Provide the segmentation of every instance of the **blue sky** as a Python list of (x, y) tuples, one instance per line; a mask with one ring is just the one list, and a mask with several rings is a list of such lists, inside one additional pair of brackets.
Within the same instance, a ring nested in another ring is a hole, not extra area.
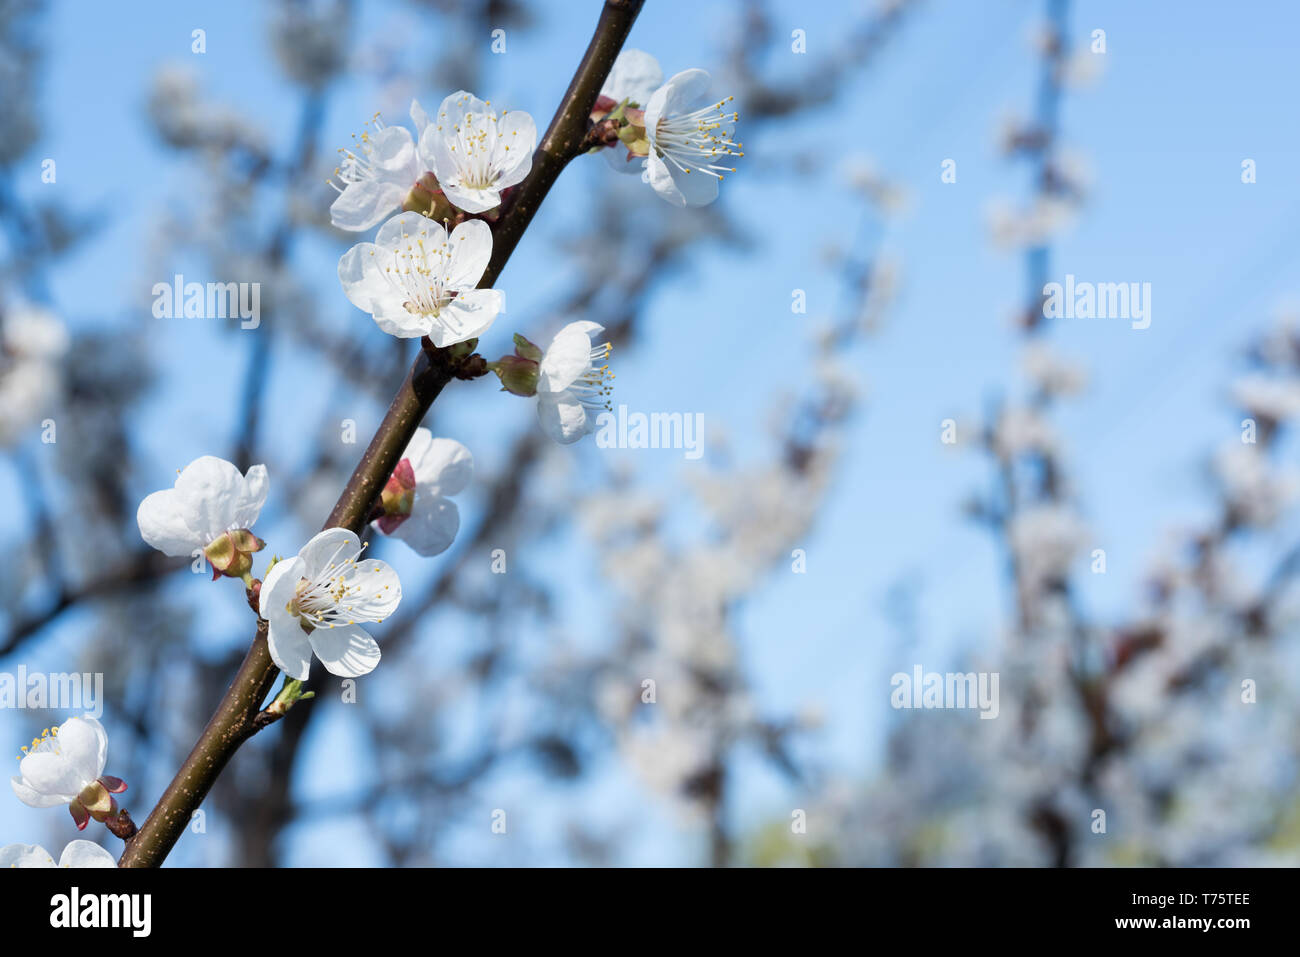
[[(922, 4), (849, 98), (745, 141), (750, 157), (816, 147), (834, 159), (863, 153), (909, 193), (908, 211), (888, 228), (884, 245), (901, 261), (905, 285), (886, 328), (858, 351), (867, 401), (845, 438), (845, 458), (822, 517), (807, 543), (808, 575), (775, 574), (743, 612), (744, 655), (763, 707), (777, 714), (815, 701), (828, 715), (817, 752), (845, 774), (869, 774), (889, 722), (888, 675), (921, 660), (938, 667), (963, 648), (993, 649), (1005, 603), (997, 556), (985, 534), (962, 519), (959, 507), (986, 477), (980, 457), (940, 445), (940, 421), (973, 422), (990, 396), (1016, 393), (1019, 353), (1009, 317), (1024, 293), (1021, 257), (991, 247), (984, 217), (991, 199), (1025, 197), (1029, 171), (998, 156), (995, 133), (1003, 116), (1029, 114), (1038, 68), (1027, 41), (1042, 5), (1021, 0)], [(1153, 324), (1142, 332), (1110, 319), (1058, 323), (1052, 341), (1088, 367), (1092, 384), (1058, 418), (1084, 509), (1108, 558), (1109, 573), (1085, 579), (1087, 604), (1103, 619), (1122, 616), (1138, 595), (1139, 575), (1165, 530), (1205, 514), (1204, 455), (1238, 427), (1224, 396), (1244, 344), (1280, 302), (1300, 291), (1297, 162), (1295, 10), (1271, 3), (1157, 5), (1092, 0), (1073, 11), (1071, 43), (1080, 48), (1093, 28), (1106, 30), (1107, 49), (1095, 84), (1066, 94), (1062, 139), (1092, 170), (1092, 192), (1077, 225), (1054, 248), (1053, 277), (1152, 283)], [(142, 109), (150, 75), (164, 61), (198, 70), (208, 94), (239, 109), (283, 147), (292, 136), (298, 101), (268, 53), (261, 3), (230, 3), (201, 10), (154, 1), (121, 8), (64, 2), (53, 4), (45, 99), (46, 133), (22, 193), (58, 188), (80, 208), (97, 211), (96, 232), (52, 279), (56, 304), (75, 322), (137, 325), (154, 321), (142, 305), (150, 285), (143, 254), (152, 219), (194, 187), (195, 169), (176, 162), (151, 139)], [(835, 178), (747, 177), (743, 167), (724, 184), (725, 199), (761, 244), (748, 253), (707, 252), (688, 272), (656, 288), (640, 347), (619, 362), (618, 398), (643, 409), (696, 411), (727, 430), (740, 459), (762, 458), (766, 404), (778, 391), (799, 386), (811, 327), (840, 301), (822, 252), (852, 239), (854, 222), (837, 215), (843, 187)], [(174, 323), (156, 330), (154, 356), (169, 368), (137, 431), (159, 470), (136, 478), (142, 495), (191, 457), (229, 449), (234, 422), (208, 401), (222, 381), (222, 358), (242, 356), (243, 337)], [(538, 29), (510, 34), (507, 55), (489, 58), (485, 97), (533, 112), (543, 126), (588, 38), (589, 18), (568, 3), (540, 13)], [(611, 176), (600, 162), (569, 171), (503, 277), (513, 328), (528, 328), (557, 290), (556, 252), (543, 240), (567, 222), (567, 207)], [(733, 26), (715, 6), (651, 0), (629, 43), (656, 53), (667, 71), (719, 63), (714, 39)], [(769, 63), (780, 75), (795, 75), (835, 46), (837, 28), (860, 4), (775, 3), (777, 29), (807, 31), (808, 54)], [(910, 577), (920, 581), (921, 648), (900, 648), (881, 607), (889, 586)], [(584, 794), (528, 792), (539, 820), (584, 800), (598, 809), (636, 786), (606, 768)], [(377, 91), (361, 85), (333, 96), (324, 141), (341, 144), (376, 107)], [(489, 390), (451, 397), (438, 423), (473, 424), (495, 415), (526, 421), (524, 404), (472, 408)], [(654, 822), (626, 851), (629, 862), (691, 853), (690, 841), (660, 842), (672, 819), (647, 808)], [(270, 402), (296, 395), (312, 411), (326, 407), (330, 393), (290, 360)], [(741, 807), (750, 822), (790, 802), (768, 775), (754, 770)], [(330, 249), (306, 243), (298, 255), (320, 263), (322, 297), (336, 295), (339, 321), (363, 321), (337, 294)], [(673, 453), (638, 452), (637, 466), (669, 483), (696, 466)], [(401, 5), (362, 2), (361, 30), (371, 36), (402, 24)], [(466, 834), (457, 860), (490, 862), (493, 851)], [(319, 729), (312, 747), (327, 749), (350, 733), (336, 720)], [(240, 618), (235, 607), (204, 625), (218, 643)], [(593, 598), (567, 586), (573, 623), (587, 618)], [(561, 535), (563, 557), (580, 565), (590, 556), (581, 543)], [(58, 160), (58, 187), (39, 183), (39, 157)], [(790, 314), (793, 288), (808, 290), (808, 316)], [(1258, 183), (1242, 185), (1239, 163), (1249, 156), (1258, 165)], [(489, 443), (472, 450), (489, 471), (502, 454)], [(379, 411), (357, 405), (358, 429), (368, 435)], [(207, 54), (190, 53), (190, 30), (207, 30)], [(940, 183), (940, 163), (956, 159), (957, 183)], [(313, 841), (304, 841), (294, 860), (314, 861)], [(58, 658), (58, 633), (39, 652)], [(501, 787), (532, 788), (520, 774)], [(448, 91), (422, 91), (427, 106)]]

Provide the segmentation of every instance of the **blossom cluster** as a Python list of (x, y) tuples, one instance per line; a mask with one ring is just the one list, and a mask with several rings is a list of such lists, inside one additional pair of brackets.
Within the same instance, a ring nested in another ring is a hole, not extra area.
[[(379, 647), (362, 625), (381, 622), (397, 608), (402, 589), (396, 573), (383, 561), (360, 558), (366, 547), (353, 531), (331, 527), (314, 536), (294, 557), (272, 562), (260, 584), (252, 577), (253, 557), (266, 543), (251, 532), (268, 493), (268, 474), (264, 465), (254, 465), (242, 474), (231, 462), (204, 455), (180, 471), (173, 488), (152, 493), (140, 503), (136, 518), (144, 541), (168, 555), (210, 562), (214, 579), (224, 576), (242, 579), (257, 596), (259, 613), (268, 623), (268, 648), (277, 666), (293, 679), (307, 680), (313, 655), (333, 674), (354, 678), (372, 671), (380, 659)], [(447, 497), (464, 489), (473, 474), (473, 458), (464, 446), (418, 428), (386, 485), (370, 519), (374, 531), (400, 539), (422, 556), (435, 556), (450, 547), (460, 526), (457, 506)]]
[[(536, 126), (528, 112), (502, 110), (464, 90), (447, 96), (431, 115), (414, 99), (409, 110), (414, 129), (385, 125), (378, 115), (342, 154), (332, 182), (339, 194), (331, 206), (331, 222), (340, 229), (359, 232), (379, 226), (373, 242), (358, 242), (339, 259), (338, 274), (345, 296), (388, 334), (401, 338), (425, 338), (437, 348), (477, 344), (506, 306), (502, 291), (478, 288), (493, 261), (494, 226), (511, 194), (530, 174), (537, 137)], [(730, 157), (743, 155), (733, 136), (738, 114), (728, 108), (731, 98), (709, 100), (709, 74), (688, 68), (665, 81), (658, 61), (641, 50), (625, 50), (618, 57), (590, 114), (595, 146), (619, 172), (639, 172), (656, 193), (676, 206), (702, 206), (715, 200)], [(509, 393), (537, 398), (538, 419), (546, 434), (564, 445), (592, 432), (609, 392), (608, 344), (591, 342), (603, 328), (591, 322), (574, 322), (562, 329), (545, 352), (517, 334), (515, 352), (487, 365)]]

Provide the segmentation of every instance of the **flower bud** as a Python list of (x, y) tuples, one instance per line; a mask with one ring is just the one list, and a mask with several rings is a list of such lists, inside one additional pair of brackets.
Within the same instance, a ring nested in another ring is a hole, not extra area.
[(379, 506), (383, 513), (375, 520), (384, 534), (389, 534), (410, 515), (413, 507), (416, 485), (416, 479), (410, 460), (404, 458), (397, 465), (381, 493)]
[(499, 361), (488, 364), (490, 370), (497, 374), (501, 381), (503, 389), (513, 394), (526, 397), (535, 395), (539, 378), (540, 366), (538, 361), (518, 356), (503, 356)]
[(515, 353), (518, 357), (531, 360), (538, 362), (542, 359), (543, 353), (542, 349), (520, 334), (516, 333), (513, 337), (513, 341), (515, 345)]
[(448, 348), (449, 356), (453, 361), (461, 360), (472, 354), (477, 347), (478, 341), (477, 337), (466, 341), (454, 344)]

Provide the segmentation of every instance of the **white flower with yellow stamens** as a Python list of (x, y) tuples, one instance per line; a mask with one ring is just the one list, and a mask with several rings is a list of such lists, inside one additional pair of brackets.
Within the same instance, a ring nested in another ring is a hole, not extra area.
[(313, 653), (332, 674), (351, 678), (371, 672), (381, 659), (378, 645), (361, 624), (384, 621), (397, 607), (401, 597), (401, 586), (397, 575), (386, 563), (373, 559), (357, 561), (363, 547), (357, 535), (345, 528), (330, 528), (314, 536), (296, 556), (277, 562), (266, 575), (260, 591), (259, 612), (268, 623), (268, 647), (275, 664), (291, 678), (307, 680)]
[(710, 84), (710, 74), (700, 69), (688, 69), (673, 76), (651, 96), (645, 110), (645, 125), (650, 147), (646, 168), (650, 185), (668, 202), (681, 207), (706, 205), (717, 199), (719, 183), (725, 173), (736, 171), (731, 165), (723, 165), (727, 156), (743, 156), (740, 144), (732, 140), (738, 113), (724, 110), (733, 96), (697, 107), (706, 95)]
[(608, 343), (592, 346), (592, 335), (603, 331), (602, 325), (588, 321), (578, 321), (566, 325), (554, 338), (540, 360), (536, 389), (539, 421), (546, 434), (561, 444), (569, 444), (594, 430), (598, 413), (609, 409), (610, 380), (614, 378), (607, 361), (612, 350)]
[(523, 111), (505, 111), (499, 114), (486, 102), (465, 91), (458, 91), (445, 99), (420, 136), (420, 154), (430, 166), (449, 201), (464, 212), (477, 213), (493, 209), (501, 203), (502, 191), (522, 181), (529, 174), (537, 129), (531, 116)]
[[(367, 231), (405, 203), (407, 197), (428, 170), (418, 151), (415, 139), (409, 130), (400, 126), (386, 126), (377, 113), (370, 124), (371, 128), (358, 137), (354, 133), (352, 147), (339, 150), (341, 160), (330, 183), (339, 193), (330, 208), (331, 222), (335, 227), (350, 231)], [(410, 112), (417, 128), (417, 137), (428, 121), (423, 110), (413, 99)]]
[(90, 715), (69, 718), (63, 725), (45, 731), (28, 746), (23, 747), (18, 775), (11, 777), (11, 786), (16, 796), (27, 806), (40, 808), (67, 804), (79, 830), (84, 829), (91, 817), (102, 822), (118, 813), (113, 795), (126, 790), (126, 784), (119, 778), (104, 775), (107, 755), (107, 735), (99, 721)]
[(428, 336), (437, 347), (446, 347), (478, 336), (487, 330), (504, 307), (504, 295), (498, 290), (476, 288), (491, 258), (492, 236), (489, 226), (479, 219), (463, 222), (448, 235), (444, 227), (412, 211), (394, 216), (381, 227), (374, 243), (358, 243), (340, 258), (338, 272), (344, 292), (353, 304), (370, 314), (383, 331), (401, 338)]

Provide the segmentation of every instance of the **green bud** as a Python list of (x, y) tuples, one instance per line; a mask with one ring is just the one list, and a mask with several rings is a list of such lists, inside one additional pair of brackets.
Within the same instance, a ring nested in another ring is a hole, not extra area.
[(543, 355), (542, 349), (521, 335), (516, 333), (513, 337), (515, 348), (515, 353), (518, 357), (539, 362)]
[(449, 347), (449, 356), (453, 361), (460, 360), (472, 354), (477, 347), (478, 339), (474, 338), (466, 341), (454, 344)]
[(499, 361), (489, 364), (489, 369), (499, 376), (504, 390), (516, 395), (528, 397), (536, 394), (540, 370), (540, 366), (537, 361), (519, 356), (503, 356)]

